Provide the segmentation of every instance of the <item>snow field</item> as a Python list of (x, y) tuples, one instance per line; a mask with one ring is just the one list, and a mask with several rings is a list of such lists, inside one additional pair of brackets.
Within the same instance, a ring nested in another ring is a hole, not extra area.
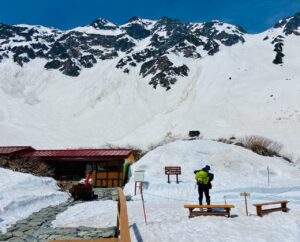
[[(109, 144), (117, 146), (131, 146), (147, 149), (150, 145), (160, 143), (170, 132), (174, 137), (186, 138), (189, 130), (199, 130), (205, 138), (225, 138), (233, 135), (238, 138), (248, 135), (258, 135), (267, 137), (284, 145), (283, 152), (291, 156), (294, 161), (300, 157), (298, 132), (300, 132), (300, 75), (298, 66), (300, 53), (298, 46), (299, 36), (286, 36), (284, 48), (284, 63), (282, 66), (271, 63), (275, 56), (271, 42), (273, 37), (278, 35), (281, 29), (254, 35), (245, 35), (245, 43), (223, 48), (213, 56), (205, 56), (200, 59), (189, 59), (173, 54), (168, 55), (175, 64), (186, 64), (190, 69), (188, 77), (179, 77), (178, 82), (167, 92), (162, 88), (153, 89), (148, 83), (151, 77), (143, 78), (139, 75), (139, 67), (132, 69), (129, 75), (115, 68), (119, 59), (101, 61), (92, 68), (82, 70), (81, 75), (75, 78), (66, 76), (55, 70), (48, 71), (43, 68), (45, 61), (36, 59), (20, 68), (10, 60), (3, 61), (0, 66), (1, 75), (0, 82), (0, 130), (3, 135), (0, 138), (0, 145), (31, 145), (37, 149), (91, 147), (99, 147)], [(146, 38), (136, 48), (142, 48), (149, 43)], [(270, 37), (266, 42), (262, 40), (266, 35)], [(119, 53), (121, 59), (124, 53)]]
[[(298, 242), (300, 238), (300, 179), (298, 167), (279, 158), (263, 157), (241, 147), (205, 140), (198, 140), (194, 141), (177, 141), (157, 148), (147, 154), (131, 167), (133, 175), (124, 190), (126, 195), (131, 195), (134, 200), (127, 202), (130, 229), (132, 241), (157, 242), (184, 241), (198, 241), (203, 240), (211, 242), (227, 241), (234, 242), (244, 241), (249, 242), (255, 241), (264, 242), (279, 242), (283, 241)], [(77, 204), (57, 217), (53, 224), (61, 227), (66, 226), (75, 227), (80, 225), (87, 226), (105, 227), (105, 225), (116, 225), (116, 202), (106, 201)], [(219, 217), (215, 216), (188, 218), (188, 209), (184, 209), (184, 204), (198, 204), (198, 194), (195, 184), (193, 171), (208, 164), (211, 166), (211, 172), (215, 174), (211, 196), (212, 204), (224, 204), (224, 195), (228, 205), (234, 203), (235, 207), (231, 213), (233, 218)], [(289, 213), (275, 212), (261, 218), (256, 215), (255, 207), (251, 204), (278, 200), (288, 200)], [(134, 170), (145, 170), (144, 197), (148, 224), (146, 225), (144, 219), (141, 197), (139, 193), (134, 197)], [(171, 176), (171, 183), (167, 184), (167, 177), (164, 173), (164, 166), (173, 166), (181, 166), (183, 175), (179, 176), (180, 183), (176, 184), (175, 176)], [(244, 199), (240, 196), (240, 192), (251, 192), (247, 202), (250, 216), (246, 217)], [(270, 186), (267, 182), (267, 166), (270, 166)]]
[(9, 226), (17, 221), (25, 218), (34, 212), (36, 212), (45, 207), (52, 205), (56, 205), (67, 200), (68, 196), (67, 194), (59, 191), (55, 180), (51, 178), (38, 177), (28, 174), (21, 173), (1, 168), (0, 169), (0, 231), (4, 233)]

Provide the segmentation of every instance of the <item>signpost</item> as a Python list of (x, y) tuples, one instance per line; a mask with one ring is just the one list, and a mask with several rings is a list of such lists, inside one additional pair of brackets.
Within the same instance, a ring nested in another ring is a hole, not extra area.
[(168, 183), (170, 183), (170, 175), (176, 175), (176, 180), (177, 184), (179, 183), (178, 179), (178, 175), (181, 175), (181, 167), (179, 166), (166, 166), (165, 169), (165, 175), (168, 175)]
[(143, 170), (137, 170), (139, 171), (135, 171), (134, 175), (135, 185), (134, 195), (136, 195), (136, 190), (138, 181), (140, 184), (140, 191), (142, 202), (144, 217), (146, 225), (147, 225), (147, 220), (145, 208), (144, 202), (143, 191), (144, 172), (146, 171)]
[(250, 193), (244, 192), (239, 194), (241, 195), (239, 196), (244, 196), (245, 202), (246, 211), (246, 215), (248, 216), (248, 212), (247, 201), (247, 197), (251, 196), (250, 195)]

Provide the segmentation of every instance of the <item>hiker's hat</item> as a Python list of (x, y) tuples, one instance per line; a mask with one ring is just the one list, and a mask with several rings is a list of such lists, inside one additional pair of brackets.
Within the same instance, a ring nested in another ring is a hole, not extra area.
[(207, 165), (203, 168), (208, 171), (209, 169), (210, 171), (210, 166), (208, 165)]

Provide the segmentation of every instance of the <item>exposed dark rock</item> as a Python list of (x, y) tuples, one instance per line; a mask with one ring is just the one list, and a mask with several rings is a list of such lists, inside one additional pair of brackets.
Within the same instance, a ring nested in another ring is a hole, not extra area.
[[(230, 46), (235, 44), (244, 42), (243, 34), (246, 32), (238, 26), (228, 26), (224, 29), (224, 24), (217, 21), (210, 22), (202, 24), (184, 24), (180, 20), (163, 17), (159, 20), (154, 22), (134, 17), (128, 21), (125, 25), (121, 26), (116, 25), (104, 19), (98, 19), (89, 24), (86, 31), (84, 28), (70, 31), (63, 31), (52, 29), (45, 30), (43, 27), (35, 26), (13, 26), (0, 24), (0, 61), (11, 56), (15, 62), (21, 66), (24, 64), (37, 57), (44, 59), (48, 62), (43, 66), (47, 69), (56, 69), (66, 75), (72, 76), (76, 76), (80, 75), (81, 70), (85, 68), (91, 68), (98, 62), (102, 60), (113, 59), (118, 58), (119, 54), (123, 57), (118, 60), (116, 68), (120, 68), (123, 72), (128, 74), (132, 69), (140, 67), (140, 74), (143, 78), (151, 74), (151, 79), (150, 84), (156, 87), (159, 85), (169, 90), (179, 76), (187, 76), (189, 68), (184, 64), (180, 66), (176, 66), (169, 60), (168, 55), (173, 54), (187, 58), (201, 58), (200, 51), (210, 55), (214, 55), (219, 51), (220, 45)], [(150, 43), (142, 49), (135, 49), (136, 43), (149, 37)], [(281, 52), (278, 44), (275, 51)], [(99, 31), (90, 32), (91, 28)], [(217, 27), (219, 26), (223, 26), (222, 29)]]
[(151, 35), (151, 31), (148, 30), (143, 26), (139, 24), (135, 23), (134, 23), (122, 29), (125, 29), (127, 34), (133, 38), (138, 40), (143, 39)]
[(269, 38), (269, 36), (265, 36), (263, 39), (263, 41), (270, 39)]
[(281, 52), (277, 52), (274, 60), (273, 61), (274, 64), (282, 64), (283, 62), (283, 58), (285, 55)]
[(287, 17), (280, 21), (274, 25), (274, 28), (283, 28), (283, 32), (287, 35), (295, 34), (296, 35), (300, 35), (300, 31), (298, 29), (300, 26), (300, 12), (299, 12), (294, 15), (290, 17)]
[(85, 55), (87, 56), (82, 56), (79, 60), (79, 61), (83, 67), (87, 68), (91, 68), (96, 62), (97, 64), (97, 62), (94, 56), (92, 55)]
[(283, 58), (285, 55), (283, 53), (283, 45), (284, 45), (283, 41), (284, 37), (280, 35), (276, 37), (272, 42), (273, 45), (274, 43), (274, 50), (276, 53), (275, 59), (273, 61), (274, 64), (283, 64)]
[[(235, 26), (236, 30), (232, 31), (236, 33), (229, 33), (224, 30), (220, 31), (218, 31), (215, 27), (215, 25), (221, 25), (223, 24), (217, 21), (211, 21), (213, 22), (208, 22), (204, 23), (201, 27), (194, 29), (194, 33), (201, 36), (205, 36), (212, 40), (212, 39), (221, 41), (221, 43), (227, 46), (231, 46), (240, 42), (243, 43), (245, 42), (244, 38), (242, 37), (245, 32), (246, 34), (246, 31), (240, 27), (239, 26)], [(193, 25), (189, 25), (189, 29), (193, 27)]]
[(168, 90), (170, 89), (172, 84), (175, 84), (176, 80), (175, 76), (187, 76), (189, 68), (185, 65), (179, 66), (178, 67), (174, 66), (172, 62), (169, 60), (167, 56), (163, 56), (161, 57), (160, 57), (156, 60), (151, 60), (145, 63), (141, 66), (141, 69), (140, 74), (144, 77), (149, 75), (150, 74), (154, 75), (149, 83), (151, 85), (155, 88), (156, 88), (158, 84)]
[(204, 49), (205, 50), (209, 51), (208, 52), (208, 55), (213, 55), (219, 51), (219, 44), (212, 40), (207, 40), (209, 41), (205, 44)]
[(79, 76), (80, 72), (80, 68), (70, 59), (69, 58), (66, 62), (65, 60), (63, 67), (61, 69), (63, 70), (63, 74), (70, 76), (77, 77), (75, 76)]
[(70, 57), (68, 53), (67, 52), (66, 48), (59, 42), (55, 42), (54, 44), (47, 54), (47, 57), (50, 58), (55, 58), (66, 59)]
[(58, 69), (63, 66), (63, 62), (62, 62), (58, 60), (53, 60), (51, 61), (47, 63), (46, 63), (44, 67), (47, 69)]
[(103, 19), (99, 18), (101, 19), (98, 19), (92, 22), (89, 26), (91, 26), (95, 28), (95, 29), (110, 30), (114, 30), (118, 28), (118, 26), (109, 22), (108, 20)]
[(25, 63), (29, 62), (29, 59), (34, 59), (35, 57), (35, 53), (32, 48), (31, 48), (27, 46), (16, 46), (12, 48), (12, 52), (14, 52), (13, 58), (15, 62), (16, 62), (21, 66), (23, 66), (23, 63)]

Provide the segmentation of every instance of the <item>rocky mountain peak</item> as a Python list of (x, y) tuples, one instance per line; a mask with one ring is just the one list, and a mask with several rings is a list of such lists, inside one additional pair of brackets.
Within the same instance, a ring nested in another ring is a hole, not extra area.
[(166, 31), (168, 35), (174, 30), (178, 28), (183, 28), (184, 26), (184, 25), (180, 20), (176, 19), (172, 19), (168, 17), (161, 17), (161, 19), (160, 19), (155, 23), (154, 27), (154, 31)]
[[(240, 27), (215, 20), (203, 23), (192, 23), (186, 24), (177, 19), (163, 17), (156, 21), (133, 17), (126, 23), (119, 26), (105, 19), (100, 18), (85, 26), (66, 31), (51, 29), (41, 26), (19, 25), (12, 25), (0, 24), (0, 63), (7, 59), (11, 59), (17, 64), (21, 66), (38, 57), (46, 62), (44, 66), (47, 70), (53, 69), (60, 71), (62, 74), (75, 77), (80, 75), (82, 70), (86, 68), (91, 68), (95, 65), (105, 60), (110, 60), (115, 62), (114, 66), (128, 76), (134, 68), (139, 68), (139, 73), (143, 78), (147, 78), (149, 84), (155, 88), (160, 86), (168, 90), (177, 82), (178, 77), (189, 76), (189, 59), (200, 59), (205, 56), (217, 54), (222, 46), (229, 47), (236, 44), (245, 42), (244, 36), (246, 32)], [(283, 20), (277, 24), (277, 28), (282, 27), (287, 35), (291, 33), (297, 34), (297, 30), (300, 24), (300, 13), (292, 17)], [(284, 40), (278, 37), (273, 42), (276, 54), (275, 64), (282, 64)]]
[(139, 21), (141, 20), (141, 18), (137, 16), (135, 16), (131, 18), (126, 22), (129, 23)]
[(281, 20), (274, 25), (274, 28), (282, 28), (284, 33), (287, 35), (295, 34), (296, 35), (300, 35), (300, 12), (299, 12), (294, 15), (289, 17), (287, 17)]
[(98, 30), (114, 30), (118, 28), (119, 27), (115, 24), (105, 19), (100, 18), (98, 19), (97, 19), (87, 26), (91, 26)]

